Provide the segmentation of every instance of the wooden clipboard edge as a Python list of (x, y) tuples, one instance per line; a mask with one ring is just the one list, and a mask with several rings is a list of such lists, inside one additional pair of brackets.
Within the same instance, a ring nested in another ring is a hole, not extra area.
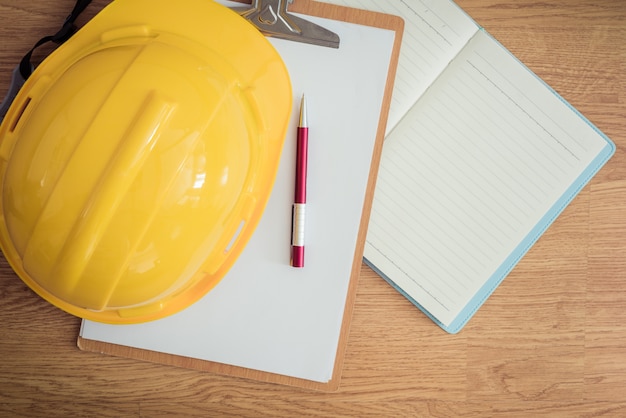
[(328, 392), (337, 389), (328, 389), (329, 383), (316, 382), (298, 378), (236, 366), (211, 361), (165, 353), (150, 350), (87, 339), (79, 336), (77, 340), (77, 347), (83, 351), (109, 355), (143, 361), (158, 364), (213, 373), (220, 375), (291, 386)]
[(404, 20), (398, 16), (324, 3), (312, 0), (297, 0), (290, 6), (289, 11), (306, 15), (395, 31), (395, 36), (379, 121), (366, 192), (352, 268), (336, 356), (331, 379), (327, 383), (313, 381), (209, 361), (87, 339), (79, 336), (77, 340), (78, 348), (85, 351), (122, 357), (236, 377), (326, 392), (332, 392), (339, 389), (344, 358), (346, 350), (360, 272), (363, 264), (362, 260), (376, 181), (390, 106), (404, 27)]

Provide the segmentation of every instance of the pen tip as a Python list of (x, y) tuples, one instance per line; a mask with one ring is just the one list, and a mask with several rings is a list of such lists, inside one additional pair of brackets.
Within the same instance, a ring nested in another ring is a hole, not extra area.
[(302, 127), (308, 127), (307, 114), (306, 104), (305, 95), (303, 94), (302, 96), (300, 110), (300, 115), (299, 126)]

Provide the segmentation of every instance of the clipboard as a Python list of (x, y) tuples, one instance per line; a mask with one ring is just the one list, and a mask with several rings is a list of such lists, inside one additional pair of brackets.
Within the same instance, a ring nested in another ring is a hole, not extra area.
[[(343, 315), (337, 319), (338, 339), (333, 351), (334, 357), (331, 374), (326, 378), (316, 380), (283, 373), (279, 370), (263, 370), (243, 365), (234, 365), (228, 362), (200, 359), (192, 355), (172, 354), (144, 348), (139, 344), (120, 344), (97, 338), (92, 338), (84, 333), (86, 326), (84, 321), (77, 343), (81, 350), (147, 361), (219, 374), (328, 392), (337, 390), (339, 385), (359, 276), (361, 269), (366, 233), (390, 104), (397, 64), (399, 56), (404, 21), (396, 16), (322, 3), (310, 0), (297, 0), (288, 8), (291, 12), (315, 18), (327, 19), (372, 28), (383, 29), (387, 33), (393, 34), (392, 47), (390, 51), (386, 79), (381, 81), (382, 88), (380, 94), (381, 99), (378, 120), (372, 121), (373, 130), (370, 157), (365, 163), (369, 172), (363, 180), (364, 196), (362, 202), (357, 202), (361, 210), (353, 214), (356, 231), (355, 246), (348, 248), (350, 252), (347, 259), (337, 261), (347, 265), (345, 297), (340, 300)], [(309, 104), (310, 138), (309, 154), (315, 140), (315, 104), (311, 94), (306, 93)], [(250, 346), (242, 348), (252, 357), (264, 347)], [(289, 305), (298, 310), (299, 299), (307, 295), (290, 295), (293, 299)], [(222, 287), (221, 283), (206, 296), (218, 298)], [(293, 151), (288, 145), (292, 142), (288, 136), (283, 154), (291, 155)], [(286, 48), (302, 48), (301, 44), (291, 42)], [(284, 281), (285, 286), (293, 285), (297, 289), (297, 281)], [(308, 264), (315, 263), (315, 254), (307, 259)], [(317, 175), (309, 168), (309, 179)], [(313, 199), (311, 188), (309, 184), (309, 199)], [(154, 323), (148, 323), (147, 327), (159, 327)], [(90, 327), (97, 327), (102, 324), (86, 324)], [(251, 298), (241, 304), (253, 303)], [(231, 314), (237, 315), (237, 310), (230, 310)], [(294, 120), (297, 115), (296, 106), (294, 110)], [(316, 211), (313, 202), (311, 211)], [(281, 187), (277, 182), (275, 189)], [(309, 234), (307, 238), (316, 239)], [(229, 280), (228, 275), (222, 282)], [(290, 204), (286, 211), (290, 213)], [(299, 94), (294, 90), (294, 97)], [(314, 253), (315, 247), (309, 250)], [(312, 212), (309, 217), (316, 216)], [(316, 286), (313, 279), (312, 287)], [(171, 339), (172, 335), (164, 338)]]

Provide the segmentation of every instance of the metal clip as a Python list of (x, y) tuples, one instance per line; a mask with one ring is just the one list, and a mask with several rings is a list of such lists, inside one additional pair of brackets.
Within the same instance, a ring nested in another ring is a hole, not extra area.
[(318, 25), (306, 20), (288, 13), (287, 9), (287, 5), (292, 3), (294, 0), (252, 0), (252, 8), (244, 7), (234, 7), (232, 9), (248, 20), (260, 30), (264, 35), (278, 38), (334, 48), (339, 48), (340, 39), (338, 35)]

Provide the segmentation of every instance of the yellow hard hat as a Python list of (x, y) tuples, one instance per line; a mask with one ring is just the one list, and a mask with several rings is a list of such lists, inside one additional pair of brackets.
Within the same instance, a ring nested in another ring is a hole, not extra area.
[(238, 257), (259, 221), (274, 182), (291, 111), (292, 92), (288, 73), (278, 53), (258, 30), (234, 12), (210, 0), (115, 0), (51, 55), (35, 71), (18, 94), (0, 127), (0, 246), (10, 264), (25, 283), (52, 304), (79, 317), (107, 323), (136, 323), (161, 318), (193, 304), (219, 282)]

